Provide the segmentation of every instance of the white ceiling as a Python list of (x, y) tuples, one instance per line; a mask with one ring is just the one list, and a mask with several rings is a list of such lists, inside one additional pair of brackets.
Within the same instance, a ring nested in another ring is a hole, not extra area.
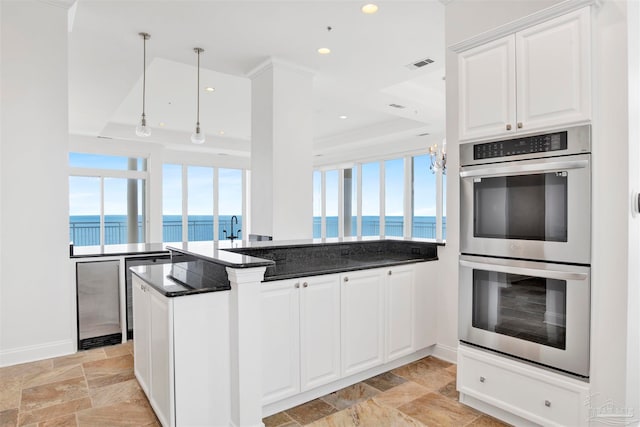
[[(208, 140), (200, 150), (247, 156), (250, 150), (251, 122), (250, 112), (251, 84), (245, 74), (271, 56), (315, 71), (313, 94), (314, 150), (315, 155), (338, 151), (366, 149), (368, 144), (393, 143), (401, 145), (425, 132), (442, 138), (444, 126), (444, 5), (436, 0), (404, 1), (396, 0), (378, 1), (379, 11), (374, 15), (364, 15), (359, 8), (366, 2), (347, 0), (233, 1), (78, 0), (69, 43), (70, 133), (136, 140), (134, 128), (141, 114), (142, 78), (142, 40), (137, 33), (144, 31), (152, 34), (147, 43), (146, 112), (153, 136), (145, 139), (171, 146), (191, 145), (189, 137), (194, 128), (196, 109), (196, 55), (192, 48), (201, 46), (205, 51), (201, 56), (201, 123)], [(433, 64), (412, 71), (406, 65), (428, 57), (434, 60)], [(331, 47), (331, 55), (318, 55), (318, 47)], [(216, 92), (206, 93), (202, 88), (213, 86)], [(403, 105), (404, 109), (390, 108), (391, 103)]]

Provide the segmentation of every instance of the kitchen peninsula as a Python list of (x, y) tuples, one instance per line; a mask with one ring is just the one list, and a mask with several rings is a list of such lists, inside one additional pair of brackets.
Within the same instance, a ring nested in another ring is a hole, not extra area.
[(345, 238), (286, 242), (190, 242), (167, 247), (171, 253), (172, 264), (133, 267), (135, 373), (162, 425), (260, 426), (262, 418), (430, 354), (436, 342), (435, 296), (437, 280), (433, 261), (438, 259), (436, 243), (416, 239)]

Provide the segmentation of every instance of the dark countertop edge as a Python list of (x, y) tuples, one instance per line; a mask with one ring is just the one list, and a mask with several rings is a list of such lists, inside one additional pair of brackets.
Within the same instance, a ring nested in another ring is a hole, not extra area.
[(373, 262), (368, 265), (361, 265), (349, 267), (337, 267), (334, 269), (328, 269), (297, 273), (275, 275), (264, 278), (263, 283), (266, 283), (274, 281), (305, 277), (324, 275), (340, 273), (351, 271), (365, 270), (370, 269), (412, 264), (424, 262), (438, 261), (439, 257), (434, 257), (436, 258), (424, 259), (396, 260), (388, 262)]
[(411, 243), (424, 244), (432, 244), (438, 246), (445, 246), (447, 242), (439, 242), (432, 240), (413, 238), (388, 237), (376, 238), (372, 237), (371, 239), (359, 240), (338, 240), (330, 237), (331, 241), (325, 241), (321, 239), (305, 240), (296, 243), (289, 241), (280, 242), (276, 241), (271, 241), (249, 242), (252, 244), (236, 248), (218, 248), (218, 250), (222, 250), (233, 253), (239, 253), (238, 251), (245, 249), (265, 249), (269, 248), (280, 249), (291, 249), (314, 246), (333, 246), (355, 244), (361, 244), (387, 242), (393, 242), (411, 244)]
[(190, 288), (186, 285), (164, 274), (164, 265), (155, 265), (151, 266), (144, 266), (148, 268), (152, 268), (163, 269), (163, 283), (169, 282), (171, 285), (184, 287), (184, 290), (167, 291), (163, 286), (159, 286), (156, 282), (147, 275), (136, 271), (136, 267), (130, 267), (131, 272), (140, 278), (147, 284), (153, 287), (156, 291), (165, 296), (170, 298), (175, 297), (205, 293), (227, 291), (231, 290), (230, 286), (221, 284), (219, 288), (202, 288), (200, 289)]
[(228, 261), (215, 257), (208, 256), (198, 252), (194, 252), (183, 249), (170, 246), (167, 246), (168, 249), (185, 254), (221, 265), (234, 268), (244, 268), (263, 267), (267, 267), (275, 264), (275, 261), (250, 256), (226, 250), (224, 248), (215, 250), (219, 251), (224, 251), (226, 256), (237, 257), (244, 260), (238, 262)]
[[(433, 244), (437, 246), (446, 246), (446, 241), (439, 242), (433, 239), (411, 238), (405, 238), (389, 236), (375, 239), (375, 236), (364, 236), (364, 238), (326, 238), (329, 240), (319, 239), (309, 239), (296, 244), (292, 243), (273, 241), (251, 242), (243, 241), (243, 248), (259, 248), (263, 247), (284, 248), (292, 248), (316, 245), (335, 245), (355, 243), (361, 243), (381, 241), (410, 242)], [(108, 251), (110, 247), (114, 247), (126, 245), (124, 244), (97, 246), (75, 246), (74, 250), (81, 253), (76, 253), (70, 255), (70, 259), (127, 256), (141, 256), (157, 254), (169, 254), (168, 248), (181, 243), (190, 243), (188, 242), (165, 242), (156, 244), (145, 244), (148, 245), (163, 245), (165, 249), (147, 250), (119, 250), (112, 252)], [(90, 253), (82, 253), (84, 248), (100, 248), (98, 251)], [(230, 242), (225, 240), (209, 241), (212, 243), (218, 243)], [(231, 248), (220, 247), (217, 249), (233, 253), (235, 252), (226, 250)], [(220, 264), (242, 268), (234, 264), (229, 264), (222, 262)], [(202, 256), (201, 254), (189, 253), (193, 255)]]
[(103, 253), (85, 254), (71, 255), (70, 259), (95, 258), (106, 257), (129, 256), (142, 256), (157, 255), (168, 255), (171, 253), (167, 250), (163, 250), (157, 251), (145, 251), (125, 252)]

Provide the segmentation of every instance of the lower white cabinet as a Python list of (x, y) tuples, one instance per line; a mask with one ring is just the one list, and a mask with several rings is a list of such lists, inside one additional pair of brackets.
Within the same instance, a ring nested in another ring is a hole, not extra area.
[(133, 279), (134, 346), (134, 367), (135, 375), (159, 420), (163, 426), (208, 426), (227, 425), (230, 412), (229, 385), (230, 356), (228, 350), (229, 333), (228, 329), (229, 315), (228, 292), (213, 292), (169, 298), (158, 292), (134, 274)]
[(262, 317), (263, 405), (267, 405), (399, 358), (435, 344), (436, 336), (436, 263), (425, 262), (413, 264), (355, 271), (346, 273), (316, 276), (263, 283), (261, 287), (262, 301)]
[(262, 285), (262, 325), (263, 373), (263, 404), (268, 404), (335, 380), (340, 377), (340, 298), (339, 278), (336, 274), (271, 282)]
[[(390, 361), (412, 353), (415, 349), (415, 341), (414, 337), (415, 329), (414, 302), (415, 298), (414, 279), (414, 268), (409, 266), (387, 268), (385, 272), (386, 331), (385, 361)], [(427, 309), (427, 307), (420, 307), (420, 309)]]
[(369, 269), (341, 274), (341, 325), (342, 337), (341, 341), (342, 369), (342, 375), (347, 376), (382, 364), (384, 360), (384, 277), (381, 269)]
[[(474, 406), (472, 402), (467, 401), (469, 396), (494, 407), (534, 423), (547, 426), (572, 426), (585, 425), (588, 421), (588, 408), (586, 404), (590, 388), (587, 383), (490, 353), (462, 345), (458, 348), (458, 372), (457, 387), (461, 394), (460, 401)], [(497, 412), (492, 415), (501, 416)]]

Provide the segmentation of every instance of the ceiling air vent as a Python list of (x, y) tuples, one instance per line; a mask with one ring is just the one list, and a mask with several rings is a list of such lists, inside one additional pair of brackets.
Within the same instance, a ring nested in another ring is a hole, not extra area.
[(421, 68), (434, 62), (433, 60), (429, 58), (425, 58), (425, 59), (420, 60), (410, 64), (406, 65), (407, 68), (412, 69), (416, 69)]
[(399, 109), (403, 109), (407, 107), (404, 106), (399, 104), (393, 103), (389, 104), (388, 105), (388, 106)]

